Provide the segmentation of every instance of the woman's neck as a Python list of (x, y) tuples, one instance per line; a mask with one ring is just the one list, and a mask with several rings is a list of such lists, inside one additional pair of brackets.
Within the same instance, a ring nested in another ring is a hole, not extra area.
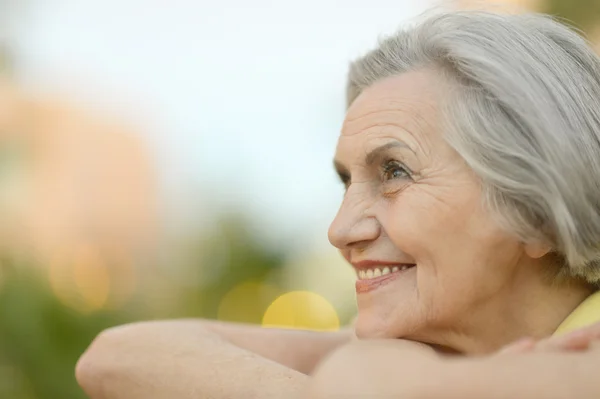
[(596, 290), (590, 285), (580, 280), (573, 280), (566, 282), (549, 283), (545, 281), (534, 282), (530, 279), (525, 284), (513, 284), (491, 301), (487, 302), (478, 309), (474, 309), (468, 320), (464, 320), (459, 327), (451, 330), (439, 331), (435, 339), (427, 341), (448, 351), (469, 354), (480, 354), (491, 353), (512, 342), (525, 337), (540, 339), (551, 335), (573, 310)]

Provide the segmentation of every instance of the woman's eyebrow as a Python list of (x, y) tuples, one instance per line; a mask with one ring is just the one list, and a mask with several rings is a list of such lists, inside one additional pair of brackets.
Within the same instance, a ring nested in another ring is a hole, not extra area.
[[(405, 148), (409, 150), (414, 153), (414, 151), (406, 143), (399, 141), (392, 141), (376, 148), (367, 153), (365, 157), (365, 165), (371, 165), (385, 152), (391, 148)], [(349, 176), (350, 174), (348, 170), (341, 161), (334, 159), (333, 164), (334, 164), (334, 168), (342, 180), (344, 176)]]
[(399, 147), (408, 149), (414, 153), (414, 152), (408, 145), (403, 142), (399, 141), (393, 141), (376, 148), (367, 153), (365, 157), (365, 165), (372, 165), (375, 160), (379, 158), (381, 154), (385, 152), (391, 148)]

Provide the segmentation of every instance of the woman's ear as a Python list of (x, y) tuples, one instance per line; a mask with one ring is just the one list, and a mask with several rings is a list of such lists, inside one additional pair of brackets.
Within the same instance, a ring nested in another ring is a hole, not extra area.
[(534, 259), (538, 259), (548, 254), (552, 250), (551, 246), (540, 241), (532, 241), (524, 245), (525, 252), (529, 257)]

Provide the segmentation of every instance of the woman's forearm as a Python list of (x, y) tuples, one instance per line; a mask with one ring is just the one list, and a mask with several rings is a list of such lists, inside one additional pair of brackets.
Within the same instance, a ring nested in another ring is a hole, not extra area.
[(167, 323), (151, 323), (117, 328), (101, 335), (82, 358), (77, 368), (77, 379), (91, 399), (145, 399), (258, 398), (294, 398), (303, 390), (308, 380), (305, 375), (231, 344), (216, 334), (193, 325), (182, 328), (181, 322)]
[(190, 322), (200, 323), (210, 331), (214, 332), (232, 344), (305, 374), (311, 373), (316, 365), (328, 354), (340, 346), (350, 342), (354, 329), (350, 328), (336, 332), (319, 332), (296, 330), (288, 330), (269, 328), (264, 328), (254, 325), (204, 320), (195, 320)]

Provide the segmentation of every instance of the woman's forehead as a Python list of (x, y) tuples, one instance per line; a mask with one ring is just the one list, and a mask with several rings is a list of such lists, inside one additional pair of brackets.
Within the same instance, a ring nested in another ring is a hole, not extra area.
[(437, 97), (434, 74), (423, 71), (416, 71), (384, 79), (374, 84), (359, 95), (349, 109), (343, 125), (339, 144), (351, 138), (353, 142), (366, 140), (397, 139), (404, 141), (416, 152), (430, 152), (426, 149), (431, 146), (432, 135), (436, 135), (438, 114), (437, 105)]
[(401, 109), (406, 107), (431, 106), (435, 105), (439, 89), (439, 79), (431, 70), (419, 70), (409, 72), (379, 80), (363, 90), (359, 96), (355, 99), (347, 111), (346, 122), (351, 122), (355, 120), (360, 119), (367, 115), (381, 111), (392, 111), (395, 109)]

